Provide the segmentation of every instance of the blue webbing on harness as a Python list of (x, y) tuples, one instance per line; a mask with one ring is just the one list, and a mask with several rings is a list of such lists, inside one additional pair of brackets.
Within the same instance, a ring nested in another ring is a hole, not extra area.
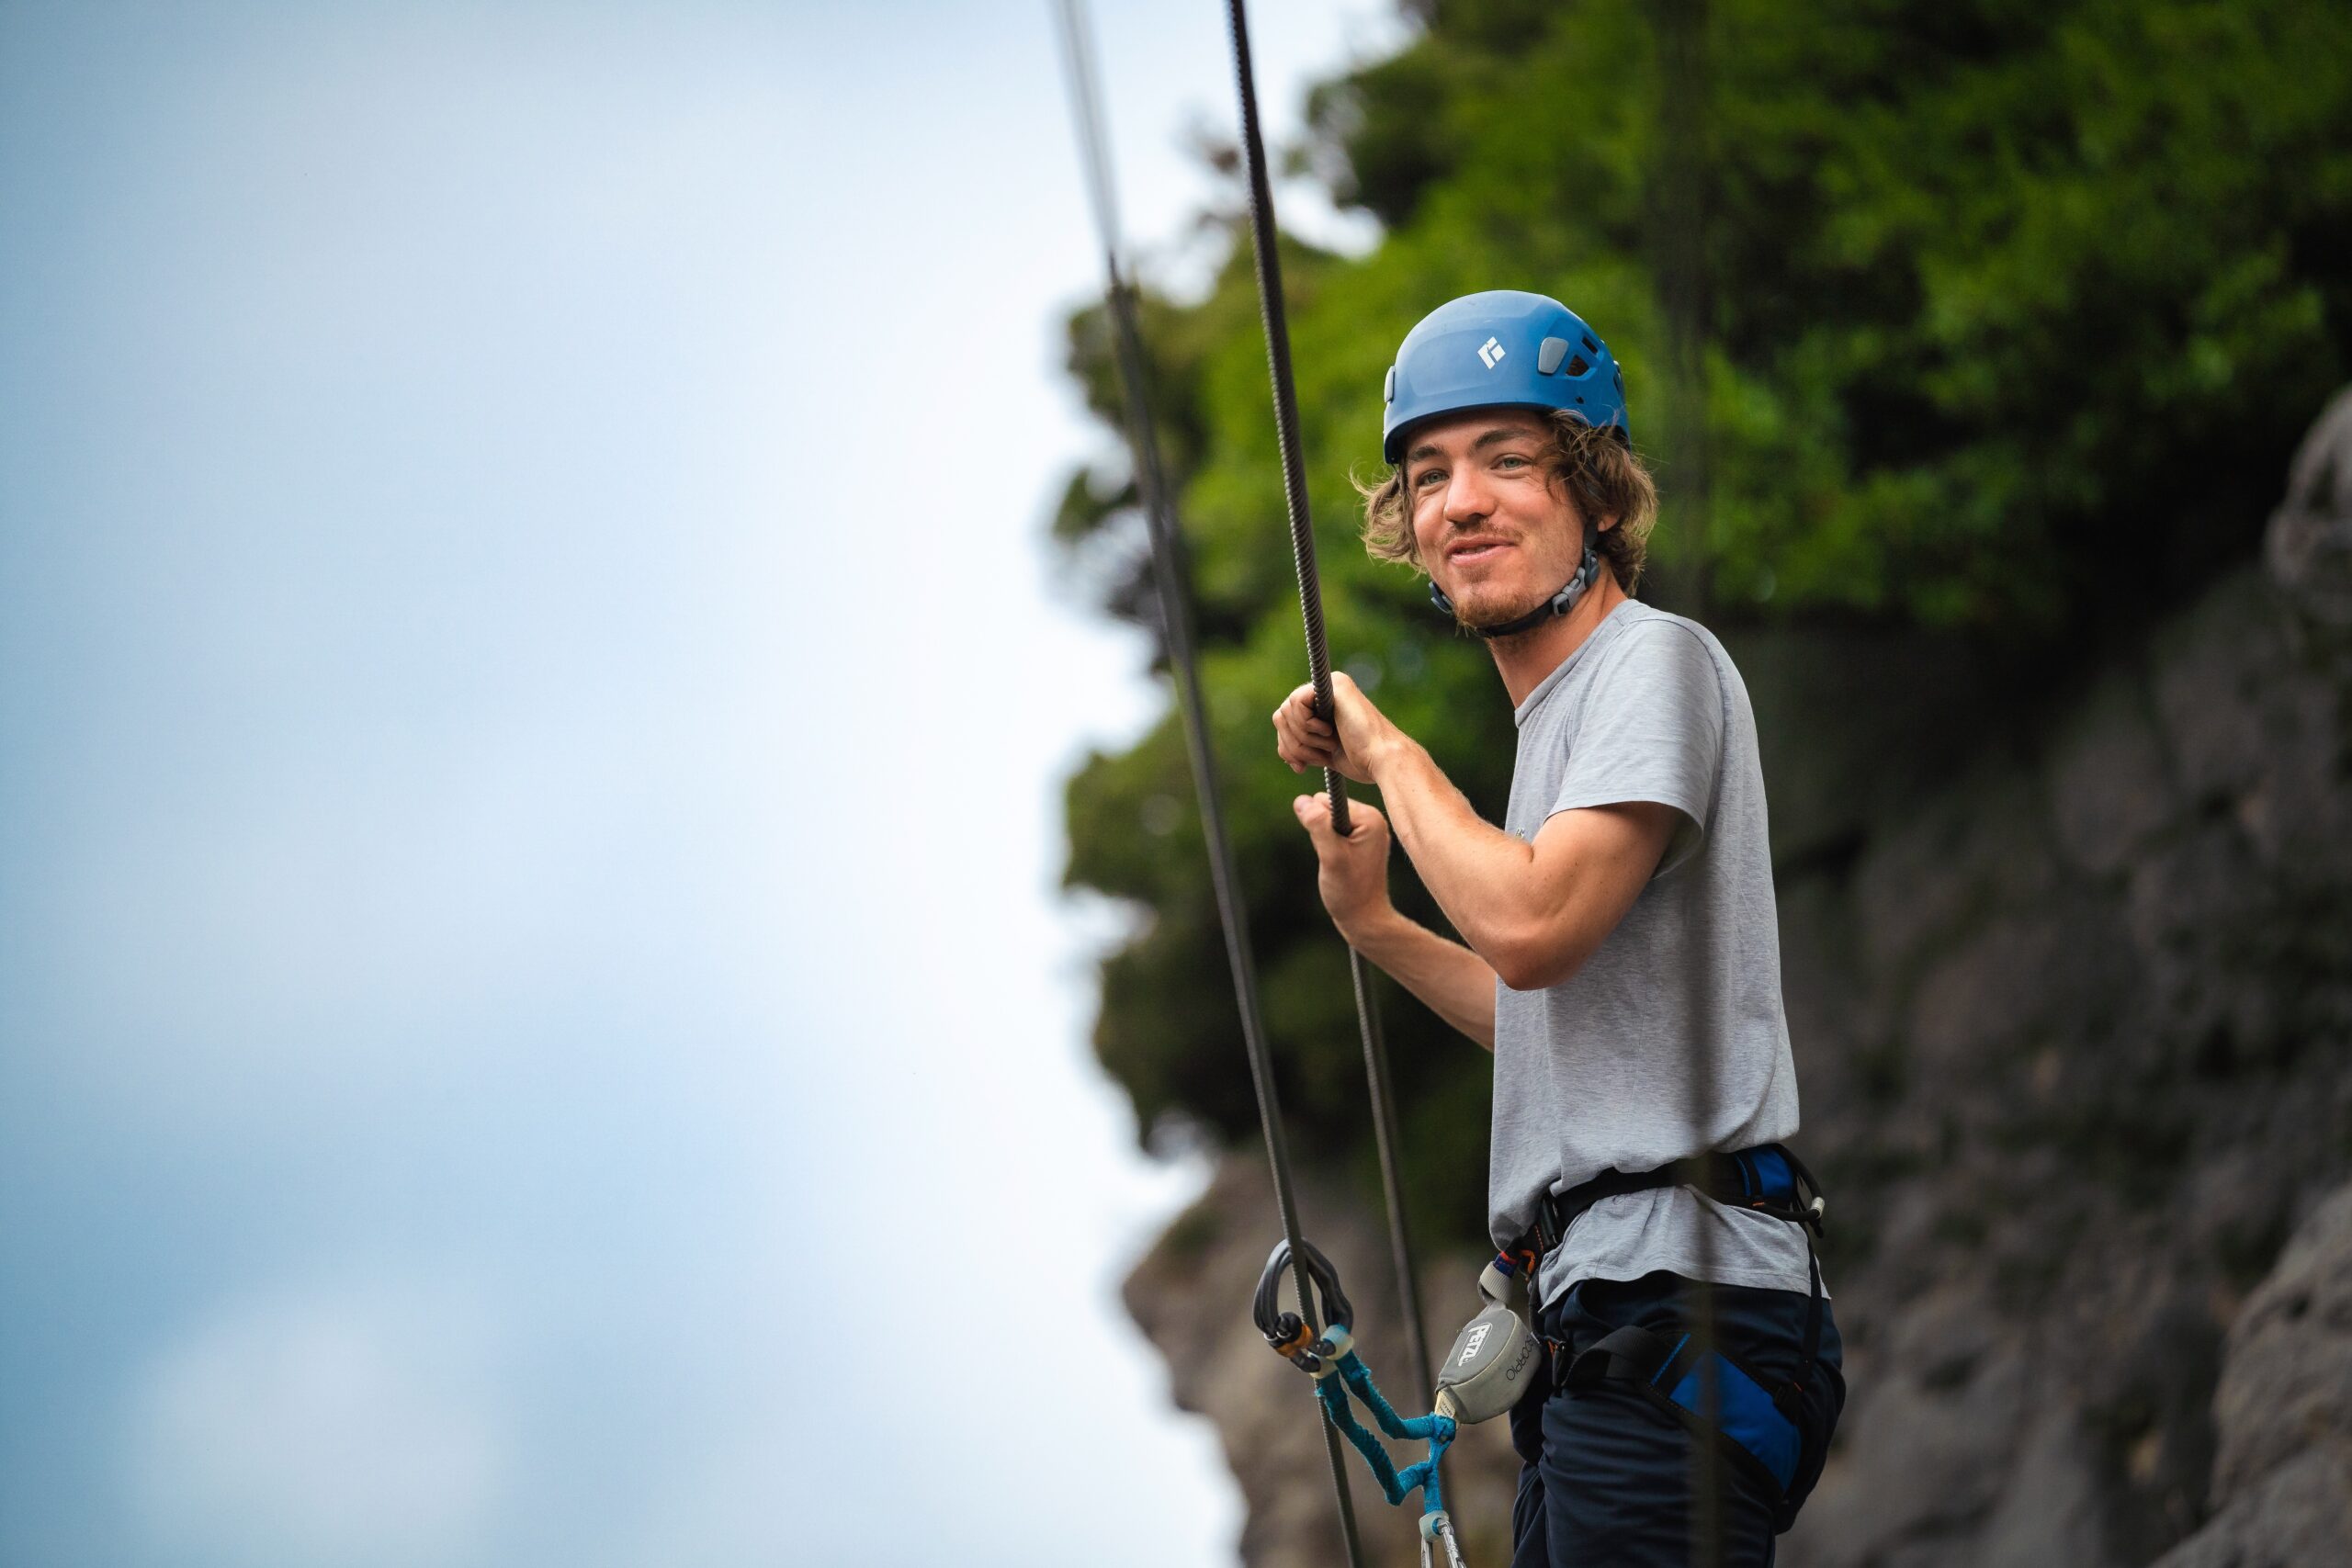
[[(1357, 1448), (1380, 1483), (1387, 1503), (1399, 1506), (1416, 1487), (1422, 1491), (1425, 1515), (1443, 1512), (1438, 1462), (1457, 1434), (1454, 1419), (1440, 1414), (1410, 1418), (1399, 1416), (1375, 1385), (1368, 1370), (1351, 1348), (1333, 1364), (1337, 1375), (1317, 1378), (1315, 1390), (1328, 1420)], [(1429, 1456), (1399, 1472), (1383, 1445), (1355, 1416), (1346, 1399), (1349, 1389), (1370, 1409), (1382, 1430), (1396, 1440), (1427, 1440)], [(1334, 1325), (1332, 1332), (1345, 1332), (1346, 1325)]]
[[(1717, 1430), (1741, 1446), (1762, 1464), (1784, 1493), (1792, 1483), (1800, 1461), (1802, 1434), (1762, 1386), (1739, 1367), (1717, 1352), (1705, 1359), (1713, 1363)], [(1652, 1388), (1703, 1423), (1705, 1397), (1701, 1385), (1699, 1359), (1683, 1361), (1691, 1338), (1687, 1333), (1679, 1339), (1649, 1381)], [(1682, 1374), (1669, 1385), (1665, 1380), (1679, 1367)]]
[(1778, 1201), (1792, 1201), (1796, 1196), (1795, 1180), (1785, 1153), (1777, 1146), (1767, 1145), (1738, 1153), (1733, 1156), (1739, 1170), (1744, 1189), (1743, 1197), (1751, 1200), (1759, 1198)]

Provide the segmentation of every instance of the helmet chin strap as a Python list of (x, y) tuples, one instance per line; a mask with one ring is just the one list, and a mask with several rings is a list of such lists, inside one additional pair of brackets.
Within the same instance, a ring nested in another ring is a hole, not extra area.
[[(1596, 579), (1601, 562), (1596, 553), (1589, 547), (1585, 550), (1579, 570), (1562, 589), (1530, 613), (1497, 626), (1466, 627), (1476, 636), (1488, 640), (1512, 636), (1533, 628), (1553, 618), (1567, 615)], [(1430, 586), (1430, 601), (1449, 616), (1457, 615), (1453, 603), (1432, 580)]]

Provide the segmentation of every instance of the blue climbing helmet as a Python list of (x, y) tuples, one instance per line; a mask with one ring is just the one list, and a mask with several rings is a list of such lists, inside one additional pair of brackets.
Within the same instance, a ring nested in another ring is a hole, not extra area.
[(1584, 321), (1555, 299), (1530, 292), (1495, 289), (1457, 298), (1424, 317), (1405, 337), (1387, 377), (1384, 398), (1384, 458), (1393, 465), (1400, 460), (1408, 426), (1428, 417), (1475, 408), (1507, 406), (1569, 412), (1595, 427), (1610, 427), (1630, 446), (1623, 373), (1605, 344)]

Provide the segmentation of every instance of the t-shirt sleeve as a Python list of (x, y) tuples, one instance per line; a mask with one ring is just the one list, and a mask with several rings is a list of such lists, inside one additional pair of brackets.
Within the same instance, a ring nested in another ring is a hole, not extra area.
[(1661, 803), (1681, 815), (1655, 875), (1676, 870), (1701, 844), (1712, 807), (1724, 744), (1723, 688), (1712, 654), (1700, 638), (1678, 625), (1655, 623), (1630, 629), (1590, 689), (1551, 812), (1639, 801)]

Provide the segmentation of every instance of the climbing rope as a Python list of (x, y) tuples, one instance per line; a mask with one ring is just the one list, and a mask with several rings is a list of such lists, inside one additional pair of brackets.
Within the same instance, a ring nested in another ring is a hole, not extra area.
[[(1317, 711), (1328, 721), (1333, 715), (1330, 665), (1296, 407), (1272, 197), (1262, 148), (1244, 0), (1228, 0), (1227, 12), (1246, 166), (1249, 175), (1253, 258), (1266, 343), (1293, 553)], [(1350, 946), (1349, 966), (1372, 1106), (1377, 1157), (1382, 1175), (1398, 1303), (1408, 1348), (1421, 1387), (1433, 1385), (1398, 1170), (1394, 1100), (1380, 1015), (1363, 957)], [(1324, 771), (1334, 830), (1345, 837), (1351, 831), (1346, 784), (1335, 769)]]
[[(1113, 181), (1080, 0), (1057, 0), (1062, 43), (1106, 273), (1105, 300), (1123, 389), (1136, 487), (1151, 536), (1153, 571), (1218, 905), (1283, 1235), (1262, 1271), (1253, 1310), (1271, 1344), (1314, 1378), (1348, 1561), (1361, 1568), (1362, 1550), (1338, 1440), (1343, 1435), (1362, 1454), (1392, 1505), (1421, 1493), (1421, 1563), (1430, 1568), (1432, 1542), (1442, 1542), (1452, 1568), (1463, 1563), (1444, 1503), (1441, 1461), (1458, 1430), (1442, 1389), (1431, 1416), (1404, 1418), (1382, 1394), (1352, 1345), (1353, 1313), (1329, 1263), (1301, 1237), (1277, 1092), (1267, 1051), (1250, 938), (1206, 731), (1180, 531), (1170, 508), (1150, 414), (1132, 288), (1123, 269)], [(1309, 670), (1319, 716), (1332, 717), (1331, 670), (1304, 468), (1272, 197), (1258, 114), (1244, 0), (1227, 0), (1250, 205), (1252, 248)], [(1408, 1345), (1422, 1385), (1433, 1387), (1396, 1166), (1394, 1100), (1380, 1020), (1361, 954), (1350, 948), (1350, 965), (1388, 1215), (1391, 1250)], [(1697, 1352), (1695, 1409), (1710, 1420), (1720, 1411), (1712, 1275), (1715, 1237), (1701, 1226), (1699, 1279), (1690, 1282), (1687, 1314)], [(1716, 1563), (1724, 1543), (1720, 1469), (1711, 1442), (1691, 1444), (1694, 1562)], [(1392, 1440), (1427, 1442), (1428, 1458), (1400, 1470), (1348, 1404), (1351, 1392)], [(1688, 1086), (1693, 1128), (1703, 1144), (1713, 1066), (1696, 1041)], [(1352, 831), (1344, 780), (1325, 770), (1335, 830)], [(1292, 1276), (1298, 1312), (1273, 1311), (1283, 1274)], [(1317, 1330), (1312, 1284), (1322, 1286), (1325, 1329)], [(1523, 1294), (1534, 1283), (1532, 1256), (1517, 1277)], [(1496, 1261), (1508, 1275), (1514, 1262), (1508, 1255)]]
[[(1227, 952), (1283, 1237), (1302, 1314), (1312, 1314), (1307, 1259), (1314, 1255), (1301, 1236), (1276, 1082), (1271, 1069), (1247, 917), (1218, 789), (1193, 635), (1188, 572), (1164, 478), (1149, 408), (1133, 292), (1124, 274), (1114, 185), (1081, 0), (1059, 0), (1057, 10), (1067, 73), (1106, 273), (1105, 300), (1123, 389), (1135, 477), (1150, 536), (1153, 572)], [(1339, 1442), (1340, 1428), (1327, 1421), (1322, 1427), (1346, 1553), (1351, 1568), (1363, 1566), (1362, 1546)], [(1313, 1332), (1310, 1318), (1301, 1318), (1303, 1331)]]

